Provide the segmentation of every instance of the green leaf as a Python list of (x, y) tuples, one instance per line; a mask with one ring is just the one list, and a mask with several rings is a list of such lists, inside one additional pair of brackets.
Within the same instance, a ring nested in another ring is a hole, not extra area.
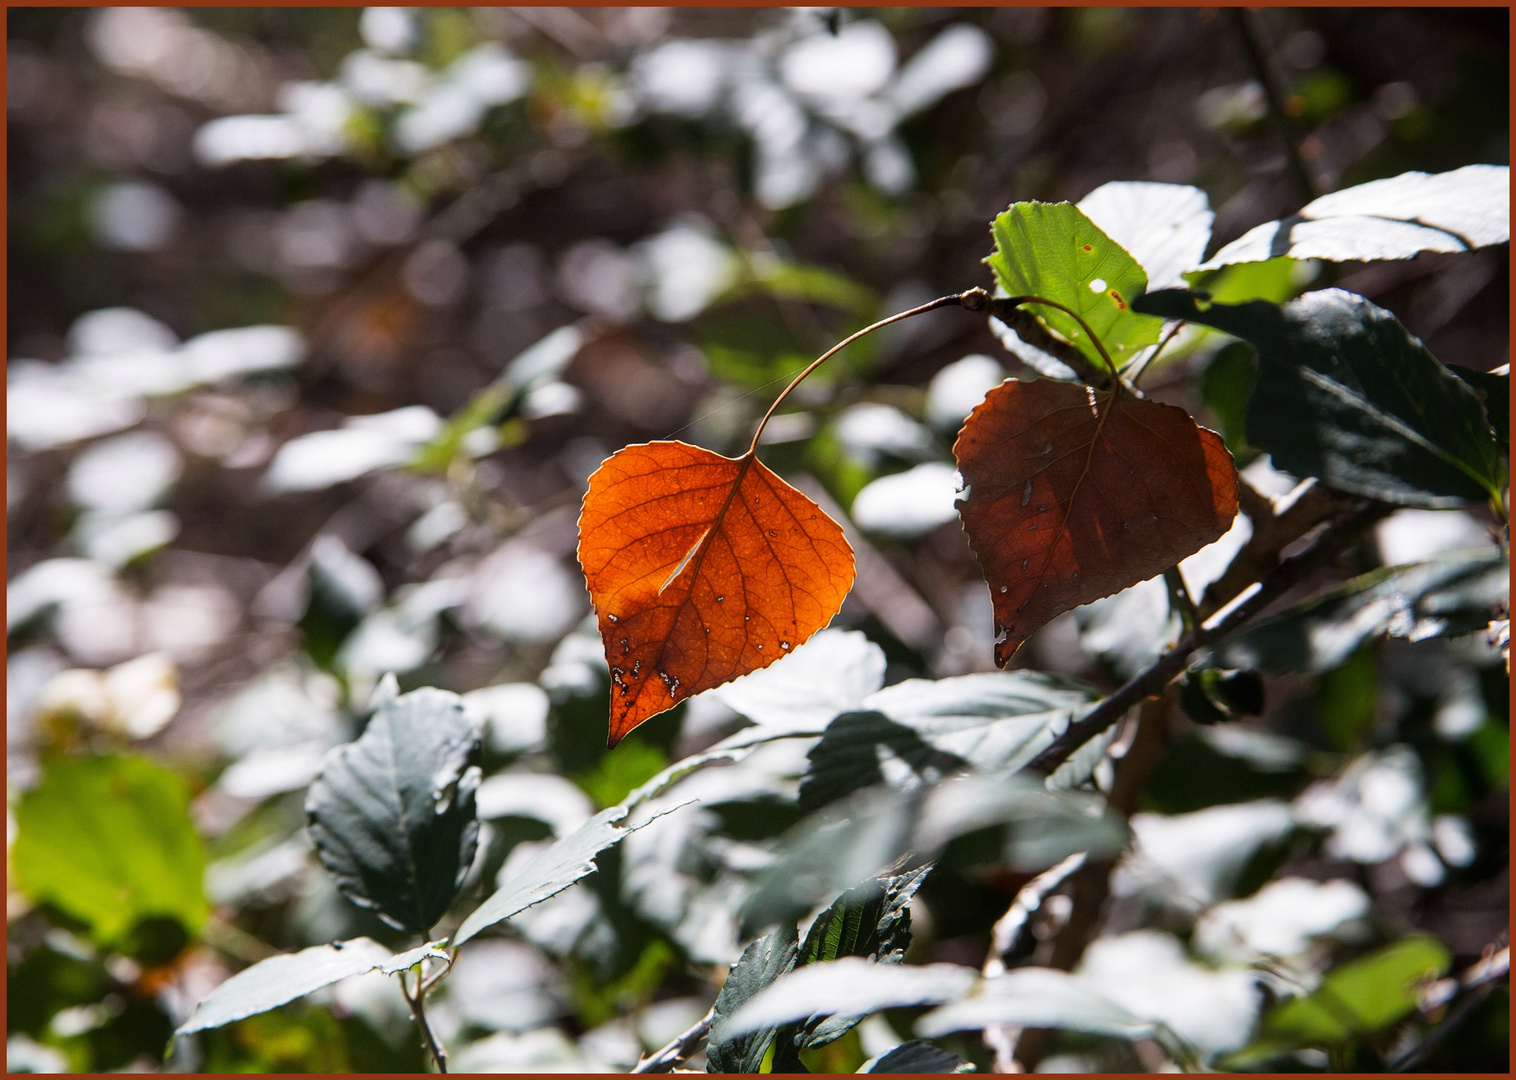
[(800, 821), (781, 841), (779, 859), (764, 871), (741, 913), (744, 936), (775, 923), (794, 919), (908, 851), (929, 858), (955, 838), (982, 829), (1005, 826), (1000, 857), (1015, 867), (1043, 869), (1075, 851), (1107, 852), (1119, 849), (1126, 837), (1121, 823), (1096, 811), (1094, 797), (1082, 792), (1051, 791), (1042, 781), (1021, 775), (969, 775), (905, 792), (885, 787), (866, 788)]
[(1442, 507), (1499, 496), (1504, 477), (1492, 430), (1474, 390), (1440, 363), (1389, 312), (1352, 293), (1333, 289), (1309, 293), (1282, 307), (1264, 302), (1199, 307), (1194, 295), (1177, 291), (1150, 293), (1136, 303), (1145, 311), (1206, 324), (1251, 342), (1259, 350), (1259, 371), (1245, 421), (1248, 441), (1271, 455), (1276, 467), (1299, 476), (1315, 476), (1342, 490), (1399, 504)]
[(859, 1069), (859, 1073), (881, 1073), (885, 1074), (914, 1073), (953, 1073), (966, 1063), (963, 1058), (949, 1051), (939, 1048), (928, 1042), (919, 1039), (905, 1042), (884, 1054), (872, 1059)]
[(1231, 668), (1246, 668), (1272, 673), (1329, 671), (1343, 665), (1365, 642), (1382, 635), (1418, 641), (1437, 636), (1453, 636), (1486, 627), (1494, 605), (1507, 597), (1510, 567), (1499, 547), (1447, 553), (1427, 562), (1374, 570), (1247, 628), (1218, 647), (1209, 662)]
[(777, 300), (822, 304), (852, 313), (864, 319), (871, 319), (877, 310), (878, 298), (870, 289), (846, 276), (820, 266), (762, 259), (752, 260), (748, 272), (727, 293), (733, 297), (755, 290), (762, 291)]
[(817, 1013), (828, 1012), (860, 1018), (883, 1009), (938, 1004), (961, 999), (980, 982), (979, 972), (969, 967), (943, 963), (918, 966), (881, 965), (860, 957), (845, 957), (835, 961), (799, 967), (779, 979), (738, 1010), (729, 1021), (725, 1030), (730, 1034), (754, 1031), (806, 1019)]
[(1283, 303), (1296, 295), (1317, 276), (1315, 263), (1284, 257), (1278, 257), (1262, 261), (1229, 265), (1217, 270), (1205, 271), (1195, 270), (1183, 275), (1192, 288), (1208, 293), (1213, 301), (1219, 303), (1236, 303), (1253, 300), (1262, 300)]
[(1205, 192), (1193, 186), (1144, 181), (1113, 181), (1096, 188), (1077, 203), (1077, 208), (1141, 265), (1152, 289), (1183, 285), (1183, 274), (1200, 264), (1210, 239), (1214, 217)]
[(358, 938), (349, 941), (311, 947), (292, 954), (274, 956), (253, 965), (227, 979), (197, 1004), (191, 1016), (175, 1033), (180, 1035), (221, 1026), (272, 1009), (348, 977), (374, 971), (393, 959), (389, 950), (368, 938)]
[[(1135, 259), (1089, 220), (1080, 210), (1068, 203), (1019, 202), (997, 216), (991, 226), (997, 250), (985, 260), (1009, 296), (1036, 295), (1062, 304), (1079, 313), (1119, 367), (1145, 346), (1157, 343), (1162, 321), (1136, 313), (1130, 308), (1131, 300), (1147, 289), (1147, 276)], [(1074, 345), (1097, 367), (1105, 367), (1100, 354), (1078, 323), (1067, 314), (1042, 304), (1026, 307), (1050, 330)]]
[(801, 950), (799, 964), (829, 961), (844, 956), (865, 956), (883, 963), (900, 963), (911, 941), (909, 903), (935, 864), (928, 864), (904, 874), (873, 878), (846, 891), (813, 921)]
[(1152, 1037), (1158, 1025), (1137, 1017), (1103, 996), (1084, 977), (1053, 969), (1025, 967), (983, 982), (978, 992), (928, 1013), (916, 1023), (917, 1034), (932, 1038), (966, 1030), (977, 1030), (997, 1025), (1062, 1029), (1132, 1039)]
[(1186, 714), (1196, 723), (1204, 725), (1235, 720), (1245, 716), (1261, 715), (1264, 701), (1264, 683), (1256, 671), (1207, 668), (1189, 672), (1181, 679), (1179, 701)]
[(1255, 385), (1257, 364), (1253, 348), (1245, 342), (1237, 341), (1223, 346), (1211, 359), (1200, 379), (1200, 390), (1203, 403), (1213, 414), (1229, 451), (1236, 457), (1246, 451), (1245, 422), (1247, 404)]
[(480, 779), (480, 734), (456, 695), (428, 687), (380, 702), (360, 739), (331, 750), (306, 798), (309, 831), (323, 865), (332, 873), (341, 891), (360, 906), (375, 909), (388, 924), (425, 935), (450, 907), (474, 857), (478, 834), (475, 798)]
[(1434, 175), (1414, 171), (1341, 190), (1314, 200), (1292, 216), (1259, 226), (1222, 248), (1200, 268), (1208, 270), (1234, 263), (1252, 262), (1286, 255), (1298, 259), (1319, 259), (1338, 262), (1408, 259), (1423, 251), (1459, 252), (1509, 241), (1509, 166), (1473, 165)]
[(729, 1035), (725, 1029), (726, 1021), (745, 1004), (794, 968), (796, 962), (798, 934), (793, 924), (779, 926), (766, 937), (749, 945), (730, 972), (717, 998), (706, 1050), (709, 1071), (725, 1073), (757, 1073), (774, 1036), (776, 1028), (770, 1027), (736, 1035)]
[(1429, 935), (1413, 935), (1328, 972), (1318, 989), (1307, 997), (1291, 999), (1276, 1006), (1263, 1017), (1261, 1042), (1277, 1045), (1332, 1045), (1354, 1037), (1377, 1032), (1415, 1010), (1419, 986), (1426, 980), (1446, 974), (1452, 960), (1448, 948)]
[(1509, 452), (1510, 375), (1478, 371), (1454, 364), (1447, 368), (1472, 387), (1484, 406), (1487, 418), (1501, 446)]
[(483, 930), (557, 894), (595, 870), (595, 856), (601, 851), (617, 843), (633, 830), (619, 827), (615, 824), (627, 815), (625, 806), (614, 806), (603, 811), (538, 855), (513, 878), (494, 893), (462, 923), (453, 940), (459, 946)]
[(915, 732), (940, 753), (960, 758), (982, 771), (1009, 772), (1019, 769), (1039, 753), (1067, 724), (1070, 717), (1098, 699), (1097, 689), (1080, 680), (1055, 674), (1027, 671), (983, 673), (932, 680), (910, 679), (870, 694), (862, 704)]
[(209, 910), (202, 888), (205, 860), (202, 842), (189, 817), (186, 786), (176, 774), (142, 757), (112, 756), (54, 759), (46, 762), (40, 783), (22, 797), (15, 811), (16, 837), (10, 854), (15, 886), (35, 902), (46, 901), (90, 925), (93, 937), (103, 944), (117, 943), (141, 918), (171, 916), (193, 934), (201, 929)]
[(885, 781), (879, 765), (882, 757), (891, 757), (907, 765), (916, 776), (934, 779), (963, 770), (969, 763), (954, 755), (938, 751), (911, 728), (895, 722), (883, 713), (873, 710), (843, 713), (828, 723), (822, 738), (807, 754), (809, 766), (798, 791), (801, 813), (809, 813), (861, 789)]
[[(834, 960), (844, 956), (860, 956), (884, 964), (901, 964), (911, 941), (909, 903), (934, 864), (928, 864), (908, 873), (881, 878), (875, 877), (846, 891), (813, 921), (799, 955), (797, 966)], [(820, 1015), (796, 1027), (787, 1026), (780, 1034), (781, 1042), (788, 1042), (796, 1055), (801, 1050), (824, 1046), (842, 1036), (857, 1023), (858, 1017)]]

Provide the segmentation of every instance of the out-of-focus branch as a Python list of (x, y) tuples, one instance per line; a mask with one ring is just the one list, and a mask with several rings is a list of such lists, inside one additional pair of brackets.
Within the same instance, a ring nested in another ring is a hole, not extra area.
[(1290, 492), (1276, 501), (1261, 493), (1243, 478), (1238, 479), (1240, 510), (1247, 516), (1252, 526), (1252, 535), (1233, 558), (1224, 573), (1206, 589), (1199, 605), (1200, 617), (1207, 618), (1251, 584), (1262, 579), (1278, 566), (1282, 551), (1330, 516), (1352, 503), (1352, 498), (1336, 492), (1312, 479), (1303, 480)]
[[(1066, 858), (1026, 883), (1017, 893), (1006, 913), (997, 921), (992, 931), (992, 942), (982, 968), (984, 978), (994, 978), (1006, 973), (1004, 958), (1015, 946), (1030, 917), (1041, 905), (1048, 894), (1084, 865), (1087, 853), (1080, 852)], [(995, 1055), (993, 1070), (999, 1074), (1022, 1071), (1015, 1060), (1017, 1042), (1023, 1029), (1015, 1025), (992, 1025), (984, 1029), (983, 1038)]]
[[(1165, 745), (1174, 695), (1171, 687), (1158, 698), (1146, 701), (1137, 714), (1135, 731), (1125, 754), (1115, 762), (1114, 779), (1106, 801), (1110, 811), (1128, 819), (1135, 809)], [(1072, 971), (1099, 930), (1110, 887), (1110, 876), (1117, 860), (1112, 857), (1086, 861), (1069, 875), (1070, 915), (1053, 940), (1048, 966), (1059, 970)], [(1047, 1048), (1048, 1031), (1039, 1029), (1024, 1033), (1015, 1050), (1020, 1069), (1033, 1070)]]
[(667, 1073), (691, 1054), (698, 1043), (708, 1035), (713, 1020), (714, 1006), (696, 1023), (654, 1053), (644, 1057), (630, 1071), (634, 1073)]
[(1290, 176), (1302, 205), (1313, 200), (1316, 195), (1314, 183), (1306, 169), (1295, 140), (1291, 122), (1284, 109), (1283, 99), (1278, 82), (1265, 56), (1252, 26), (1250, 12), (1242, 8), (1228, 7), (1223, 10), (1264, 93), (1269, 118), (1285, 153)]
[(1463, 972), (1460, 976), (1438, 980), (1423, 990), (1417, 1007), (1423, 1015), (1433, 1014), (1456, 1001), (1454, 1005), (1420, 1043), (1389, 1065), (1389, 1072), (1407, 1072), (1419, 1067), (1438, 1045), (1466, 1021), (1494, 989), (1500, 980), (1509, 978), (1509, 946), (1503, 933), (1500, 939), (1485, 948), (1482, 958)]

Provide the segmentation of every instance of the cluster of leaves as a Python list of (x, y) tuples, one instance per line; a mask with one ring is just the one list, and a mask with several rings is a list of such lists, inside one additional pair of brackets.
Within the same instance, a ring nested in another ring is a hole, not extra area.
[[(679, 14), (666, 47), (638, 14), (310, 14), (317, 84), (207, 108), (180, 214), (247, 225), (219, 199), (290, 205), (257, 219), (292, 263), (140, 303), (179, 329), (233, 317), (301, 323), (190, 337), (138, 318), (125, 362), (89, 347), (110, 335), (93, 316), (70, 332), (70, 359), (16, 368), (14, 550), (49, 559), (12, 583), (11, 1069), (937, 1071), (1490, 1065), (1505, 1043), (1500, 942), (1458, 913), (1504, 871), (1507, 376), (1438, 363), (1376, 271), (1426, 273), (1425, 294), (1455, 312), (1501, 263), (1506, 173), (1493, 165), (1391, 178), (1259, 210), (1263, 166), (1233, 174), (1272, 142), (1261, 112), (1215, 123), (1195, 177), (1249, 222), (1309, 202), (1207, 257), (1210, 203), (1197, 188), (1112, 183), (1076, 205), (1020, 201), (992, 221), (994, 293), (856, 341), (799, 388), (762, 439), (751, 422), (809, 356), (885, 313), (933, 294), (894, 287), (921, 274), (955, 290), (983, 250), (985, 219), (1008, 193), (1082, 192), (1107, 176), (1142, 173), (1080, 119), (1098, 113), (1112, 132), (1155, 113), (1160, 93), (1113, 94), (1105, 70), (1160, 82), (1130, 46), (1158, 17), (1098, 12)], [(114, 666), (77, 645), (146, 595), (132, 643), (200, 625), (173, 607), (174, 535), (261, 561), (246, 603), (259, 631), (185, 661), (181, 721), (140, 752), (180, 706), (172, 663), (157, 655)], [(107, 85), (156, 83), (185, 105), (196, 81), (121, 46), (131, 21), (216, 55), (213, 27), (285, 32), (262, 16), (129, 12), (91, 42)], [(169, 510), (98, 493), (75, 519), (39, 497), (73, 439), (74, 492), (104, 460), (162, 465), (140, 434), (196, 449)], [(1406, 104), (1353, 179), (1503, 157)], [(1338, 187), (1348, 120), (1394, 106), (1335, 91), (1293, 58), (1289, 116), (1321, 126), (1311, 169), (1322, 189)], [(122, 303), (121, 265), (181, 274), (181, 250), (104, 255), (23, 316)], [(728, 159), (718, 199), (686, 193), (656, 169)], [(825, 48), (878, 78), (841, 93), (806, 81)], [(300, 263), (334, 217), (363, 223), (339, 265)], [(914, 387), (967, 349), (974, 399)], [(13, 116), (36, 109), (36, 49), (14, 51)], [(801, 118), (798, 141), (759, 123), (755, 94)], [(704, 113), (659, 78), (712, 71)], [(654, 212), (606, 177), (657, 176)], [(251, 463), (264, 481), (246, 514), (234, 478)], [(196, 521), (190, 494), (214, 490), (215, 529)], [(1438, 537), (1392, 559), (1394, 528)]]
[[(798, 937), (793, 918), (861, 869), (932, 852), (985, 826), (1013, 825), (1004, 853), (1013, 865), (1046, 865), (1069, 852), (1119, 847), (1123, 833), (1051, 826), (1078, 814), (1070, 798), (1020, 783), (1061, 731), (1101, 702), (1091, 689), (1023, 674), (908, 684), (862, 699), (863, 709), (824, 715), (799, 794), (804, 819), (743, 906), (743, 931), (779, 924), (745, 949), (711, 1010), (707, 1061), (715, 1072), (799, 1071), (869, 1014), (890, 1007), (939, 1005), (915, 1025), (926, 1036), (1008, 1024), (1159, 1041), (1180, 1062), (1207, 1056), (1156, 1016), (1134, 1012), (1075, 975), (1028, 966), (988, 978), (950, 964), (882, 971), (901, 962), (910, 943), (909, 903), (931, 866), (849, 887)], [(1000, 285), (1098, 297), (1077, 324), (1106, 358), (1097, 322), (1113, 340), (1142, 341), (1123, 324), (1161, 316), (1215, 327), (1255, 344), (1260, 356), (1247, 437), (1282, 463), (1348, 494), (1428, 506), (1499, 495), (1506, 481), (1496, 433), (1474, 389), (1432, 358), (1388, 312), (1341, 290), (1310, 294), (1290, 303), (1219, 304), (1190, 291), (1147, 292), (1140, 264), (1073, 207), (1016, 206), (996, 220)], [(675, 442), (624, 449), (590, 478), (580, 543), (610, 668), (610, 744), (671, 704), (782, 660), (834, 614), (852, 580), (852, 558), (839, 525), (750, 455), (735, 461)], [(980, 551), (1009, 653), (1052, 616), (1168, 569), (1226, 532), (1236, 511), (1236, 474), (1221, 440), (1174, 407), (1050, 380), (1002, 383), (968, 419), (957, 447), (966, 482), (965, 527)], [(306, 800), (316, 851), (344, 894), (397, 928), (427, 938), (456, 900), (476, 851), (479, 731), (458, 697), (426, 688), (400, 697), (390, 679), (361, 738), (332, 752)], [(1386, 633), (1420, 640), (1484, 627), (1508, 570), (1499, 547), (1393, 572), (1393, 608), (1368, 599), (1384, 595), (1385, 573), (1372, 574), (1222, 641), (1194, 670), (1187, 705), (1209, 721), (1259, 711), (1240, 688), (1263, 672), (1336, 665), (1366, 640)], [(425, 963), (440, 980), (460, 945), (593, 873), (596, 854), (631, 835), (618, 821), (705, 762), (753, 750), (762, 740), (744, 734), (678, 764), (538, 855), (465, 918), (451, 936), (396, 955), (366, 939), (316, 947), (249, 967), (203, 1000), (180, 1033), (222, 1026), (364, 971), (417, 972), (406, 996), (424, 1028)], [(1448, 969), (1447, 950), (1430, 939), (1409, 939), (1332, 973), (1314, 995), (1280, 1002), (1235, 1064), (1373, 1034), (1415, 1009), (1414, 978)], [(1086, 785), (1108, 742), (1098, 738), (1048, 783), (1056, 790)], [(1425, 223), (1456, 193), (1472, 203), (1466, 174), (1445, 176), (1434, 198), (1403, 213)], [(959, 1057), (916, 1041), (872, 1063), (873, 1071), (901, 1071), (904, 1055), (957, 1066)], [(918, 778), (915, 787), (885, 782), (877, 767), (884, 750)], [(1323, 656), (1321, 623), (1353, 635)], [(1078, 348), (1077, 336), (1050, 318), (1043, 328), (1056, 341)], [(1052, 264), (1072, 249), (1076, 279), (1063, 284)], [(1041, 605), (1016, 634), (1016, 618), (1034, 595)], [(657, 671), (667, 702), (644, 693)], [(1123, 282), (1132, 302), (1106, 286), (1103, 273)], [(1050, 541), (1019, 541), (1042, 522)]]

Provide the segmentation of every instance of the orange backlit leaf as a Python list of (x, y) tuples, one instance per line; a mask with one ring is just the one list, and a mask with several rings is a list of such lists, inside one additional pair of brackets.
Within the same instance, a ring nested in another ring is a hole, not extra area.
[(750, 454), (734, 460), (675, 440), (627, 446), (610, 457), (591, 475), (579, 522), (579, 557), (592, 597), (612, 679), (608, 744), (612, 746), (645, 720), (688, 697), (763, 667), (788, 654), (826, 625), (838, 611), (855, 577), (853, 553), (838, 523)]
[(1057, 615), (1158, 575), (1227, 532), (1238, 507), (1236, 468), (1219, 435), (1202, 428), (1181, 408), (1065, 382), (1007, 380), (990, 392), (968, 418), (953, 449), (966, 490), (957, 503), (963, 524), (989, 584), (995, 612), (995, 661), (1002, 668), (1028, 636)]

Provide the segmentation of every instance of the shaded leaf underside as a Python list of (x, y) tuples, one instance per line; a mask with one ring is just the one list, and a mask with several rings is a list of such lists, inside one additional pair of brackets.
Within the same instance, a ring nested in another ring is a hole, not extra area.
[(731, 459), (678, 441), (631, 445), (608, 458), (590, 478), (580, 523), (579, 556), (594, 604), (613, 682), (609, 742), (612, 746), (640, 723), (687, 697), (773, 663), (831, 621), (854, 579), (853, 555), (840, 527), (815, 504), (754, 458)]
[(990, 586), (996, 625), (995, 662), (1003, 667), (1025, 639), (1059, 613), (1109, 595), (1162, 572), (1226, 533), (1237, 513), (1236, 469), (1219, 435), (1198, 427), (1184, 410), (1145, 399), (1124, 398), (1061, 382), (1008, 380), (993, 390), (969, 417), (954, 448), (966, 489), (958, 504), (964, 526)]

